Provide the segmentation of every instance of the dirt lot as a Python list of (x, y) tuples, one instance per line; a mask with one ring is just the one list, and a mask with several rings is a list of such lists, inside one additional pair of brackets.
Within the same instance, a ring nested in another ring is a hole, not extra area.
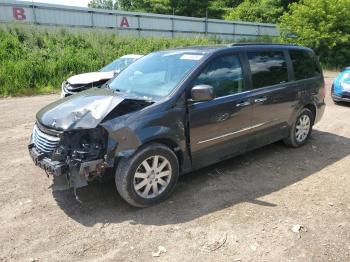
[[(34, 166), (28, 155), (26, 147), (36, 112), (43, 106), (57, 99), (57, 95), (4, 99), (0, 100), (0, 227), (0, 261), (72, 261), (76, 260), (113, 261), (228, 261), (350, 261), (350, 105), (333, 105), (329, 97), (330, 83), (336, 74), (327, 73), (327, 109), (322, 120), (315, 128), (311, 141), (301, 149), (291, 149), (277, 143), (182, 177), (173, 195), (165, 203), (146, 209), (131, 208), (117, 195), (113, 183), (91, 185), (78, 191), (83, 204), (76, 202), (71, 191), (59, 192), (51, 190), (52, 181), (45, 176), (43, 171)], [(152, 255), (161, 246), (167, 250), (158, 257)], [(292, 231), (294, 225), (302, 225), (298, 234)]]

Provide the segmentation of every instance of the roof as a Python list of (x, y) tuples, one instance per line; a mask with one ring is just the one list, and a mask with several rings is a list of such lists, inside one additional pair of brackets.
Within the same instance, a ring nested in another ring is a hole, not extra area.
[(200, 51), (204, 51), (208, 53), (214, 52), (220, 50), (226, 49), (247, 48), (264, 48), (262, 49), (271, 48), (279, 48), (300, 49), (308, 49), (308, 48), (301, 46), (300, 46), (293, 44), (289, 44), (269, 43), (230, 43), (232, 44), (227, 44), (209, 45), (205, 46), (205, 45), (183, 47), (172, 49), (170, 50), (177, 50)]

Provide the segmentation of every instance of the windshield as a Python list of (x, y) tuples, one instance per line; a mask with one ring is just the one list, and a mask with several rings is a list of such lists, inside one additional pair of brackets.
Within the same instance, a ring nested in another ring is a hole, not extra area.
[(127, 68), (109, 83), (109, 88), (122, 93), (129, 95), (154, 99), (158, 99), (169, 95), (180, 82), (187, 74), (190, 70), (194, 68), (200, 61), (204, 57), (205, 53), (201, 52), (187, 51), (169, 51), (167, 52), (160, 52), (152, 53), (142, 58)]
[(135, 61), (138, 59), (134, 58), (120, 58), (116, 60), (115, 60), (111, 63), (107, 65), (100, 70), (100, 72), (106, 72), (115, 71), (119, 73), (120, 72)]

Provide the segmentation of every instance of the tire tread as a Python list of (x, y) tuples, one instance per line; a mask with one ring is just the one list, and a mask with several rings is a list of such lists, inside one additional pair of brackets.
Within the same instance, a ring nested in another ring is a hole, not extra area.
[[(120, 159), (117, 168), (115, 176), (115, 182), (117, 190), (121, 197), (127, 202), (131, 205), (137, 207), (145, 207), (150, 206), (156, 204), (160, 202), (170, 195), (176, 184), (179, 174), (179, 169), (178, 160), (175, 154), (171, 149), (164, 145), (159, 143), (152, 143), (142, 147), (137, 151), (130, 157)], [(173, 171), (171, 179), (175, 179), (175, 181), (172, 180), (169, 185), (171, 188), (165, 190), (164, 195), (157, 196), (159, 197), (154, 200), (149, 199), (142, 201), (135, 196), (128, 184), (132, 182), (128, 180), (133, 178), (131, 172), (139, 159), (143, 156), (153, 151), (156, 153), (160, 151), (167, 154), (171, 159), (169, 159), (172, 164), (172, 169)]]

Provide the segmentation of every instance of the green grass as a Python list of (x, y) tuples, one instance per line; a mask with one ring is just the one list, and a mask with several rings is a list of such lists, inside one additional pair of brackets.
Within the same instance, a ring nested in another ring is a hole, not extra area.
[[(156, 38), (122, 37), (110, 32), (96, 29), (85, 30), (62, 28), (17, 24), (1, 24), (0, 29), (0, 96), (16, 96), (40, 94), (59, 92), (62, 81), (75, 74), (86, 72), (96, 71), (113, 60), (123, 55), (132, 53), (147, 54), (153, 51), (183, 46), (219, 44), (224, 42), (217, 38), (198, 37), (194, 38)], [(254, 39), (241, 39), (242, 42), (278, 42), (279, 38), (265, 37)]]
[(29, 95), (55, 92), (59, 90), (61, 85), (62, 81), (75, 74), (84, 72), (95, 71), (120, 56), (131, 53), (147, 54), (153, 51), (182, 46), (216, 44), (222, 42), (218, 39), (212, 38), (178, 38), (174, 39), (152, 38), (122, 37), (115, 34), (96, 30), (82, 31), (74, 31), (63, 28), (44, 28), (36, 26), (20, 25), (0, 25), (0, 96)]

